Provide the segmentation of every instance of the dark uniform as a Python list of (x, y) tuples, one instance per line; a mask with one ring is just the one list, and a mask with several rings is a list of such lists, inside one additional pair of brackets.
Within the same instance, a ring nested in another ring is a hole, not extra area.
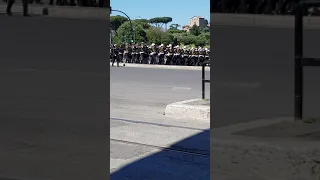
[[(12, 9), (12, 7), (15, 2), (15, 0), (8, 0), (7, 3), (7, 7), (6, 12), (8, 16), (12, 16), (11, 7)], [(22, 0), (23, 6), (23, 15), (25, 16), (29, 16), (28, 11), (28, 0)]]
[(158, 58), (158, 62), (157, 60), (158, 64), (164, 64), (164, 58), (165, 50), (163, 46), (160, 46), (159, 51)]
[(149, 58), (149, 64), (155, 64), (157, 60), (156, 59), (157, 52), (157, 48), (154, 44), (151, 48), (151, 52)]
[(113, 46), (113, 50), (112, 48), (113, 53), (111, 54), (113, 54), (112, 59), (112, 66), (114, 66), (114, 62), (117, 61), (117, 67), (119, 67), (119, 63), (118, 54), (119, 53), (118, 50), (117, 46)]

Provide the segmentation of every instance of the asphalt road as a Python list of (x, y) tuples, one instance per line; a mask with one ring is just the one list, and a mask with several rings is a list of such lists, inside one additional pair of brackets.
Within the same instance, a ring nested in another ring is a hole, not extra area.
[(63, 180), (76, 179), (107, 179), (108, 175), (107, 170), (109, 166), (109, 148), (108, 144), (109, 132), (109, 115), (107, 110), (109, 106), (109, 86), (108, 82), (109, 74), (109, 62), (107, 61), (109, 40), (108, 35), (108, 22), (93, 20), (66, 19), (35, 17), (27, 18), (17, 16), (11, 17), (0, 16), (1, 27), (0, 32), (1, 39), (0, 75), (0, 179), (59, 179)]
[[(211, 127), (219, 127), (238, 122), (242, 122), (265, 118), (292, 117), (294, 112), (294, 30), (290, 28), (224, 26), (213, 26), (212, 31), (211, 50), (212, 48), (211, 78), (212, 84), (211, 88), (212, 92), (211, 97), (214, 108), (211, 109), (212, 114)], [(319, 85), (320, 69), (317, 67), (306, 67), (304, 72), (305, 76), (304, 88), (304, 111), (305, 117), (319, 117), (320, 113), (319, 109), (320, 101), (320, 83)], [(318, 46), (320, 39), (320, 31), (316, 29), (310, 29), (305, 31), (305, 56), (314, 57), (320, 57), (320, 52)]]
[[(110, 122), (110, 163), (111, 179), (115, 180), (132, 179), (130, 180), (151, 179), (173, 179), (183, 179), (190, 180), (201, 179), (205, 180), (209, 179), (209, 133), (210, 122), (201, 121), (197, 121), (189, 119), (174, 119), (166, 117), (164, 113), (166, 105), (174, 102), (198, 98), (201, 98), (201, 71), (187, 70), (154, 69), (122, 67), (111, 67), (110, 70), (110, 113), (111, 117)], [(172, 147), (195, 152), (204, 152), (207, 156), (182, 152), (167, 151), (158, 147), (164, 147), (168, 148)], [(207, 98), (209, 98), (210, 87), (207, 86)], [(207, 79), (209, 79), (210, 72), (206, 72)]]
[[(164, 112), (165, 106), (170, 103), (191, 99), (201, 98), (201, 71), (183, 70), (157, 69), (138, 68), (116, 67), (111, 67), (110, 75), (111, 89), (111, 105), (121, 103), (120, 101), (125, 99), (127, 104), (138, 103), (146, 106), (147, 110), (155, 107), (160, 108), (162, 112)], [(206, 91), (207, 95), (206, 98), (210, 98), (210, 86), (206, 85)], [(206, 72), (206, 78), (210, 79), (210, 72)]]

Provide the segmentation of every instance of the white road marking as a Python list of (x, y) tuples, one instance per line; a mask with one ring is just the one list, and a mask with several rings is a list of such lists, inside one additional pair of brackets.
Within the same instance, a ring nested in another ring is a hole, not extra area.
[(118, 85), (133, 86), (145, 87), (158, 88), (169, 88), (173, 90), (190, 90), (193, 89), (189, 87), (171, 86), (154, 85), (150, 84), (149, 85), (143, 84), (123, 83), (111, 83), (111, 87), (113, 85)]
[(172, 90), (191, 90), (193, 88), (187, 87), (173, 87)]

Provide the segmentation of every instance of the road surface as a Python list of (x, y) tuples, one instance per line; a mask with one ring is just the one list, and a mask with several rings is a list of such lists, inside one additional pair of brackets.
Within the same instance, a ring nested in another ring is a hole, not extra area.
[[(110, 71), (111, 79), (111, 110), (111, 117), (122, 115), (116, 113), (117, 107), (121, 105), (122, 108), (126, 107), (125, 111), (130, 111), (130, 114), (160, 115), (163, 116), (166, 105), (174, 102), (197, 98), (201, 98), (201, 71), (183, 70), (154, 69), (118, 67), (111, 67)], [(206, 98), (210, 98), (210, 86), (206, 85), (206, 91), (207, 95)], [(206, 72), (206, 77), (210, 79), (210, 72)]]
[[(111, 118), (110, 146), (111, 150), (110, 159), (111, 163), (111, 180), (121, 180), (127, 178), (134, 180), (147, 179), (187, 179), (189, 180), (197, 179), (209, 180), (209, 130), (210, 122), (204, 122), (187, 119), (179, 119), (179, 120), (167, 118), (163, 113), (167, 104), (179, 101), (197, 98), (201, 98), (201, 71), (154, 69), (119, 67), (111, 67), (111, 90), (110, 94)], [(207, 85), (208, 99), (210, 96), (210, 87)], [(206, 74), (209, 79), (209, 71)]]

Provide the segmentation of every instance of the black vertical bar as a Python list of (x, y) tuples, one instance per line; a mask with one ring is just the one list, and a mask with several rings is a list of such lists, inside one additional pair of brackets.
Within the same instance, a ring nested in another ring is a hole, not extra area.
[(294, 116), (295, 120), (301, 120), (303, 116), (303, 67), (302, 63), (303, 53), (303, 5), (299, 3), (297, 3), (295, 15), (295, 103), (295, 111)]
[(205, 67), (206, 66), (202, 65), (202, 99), (205, 99)]

